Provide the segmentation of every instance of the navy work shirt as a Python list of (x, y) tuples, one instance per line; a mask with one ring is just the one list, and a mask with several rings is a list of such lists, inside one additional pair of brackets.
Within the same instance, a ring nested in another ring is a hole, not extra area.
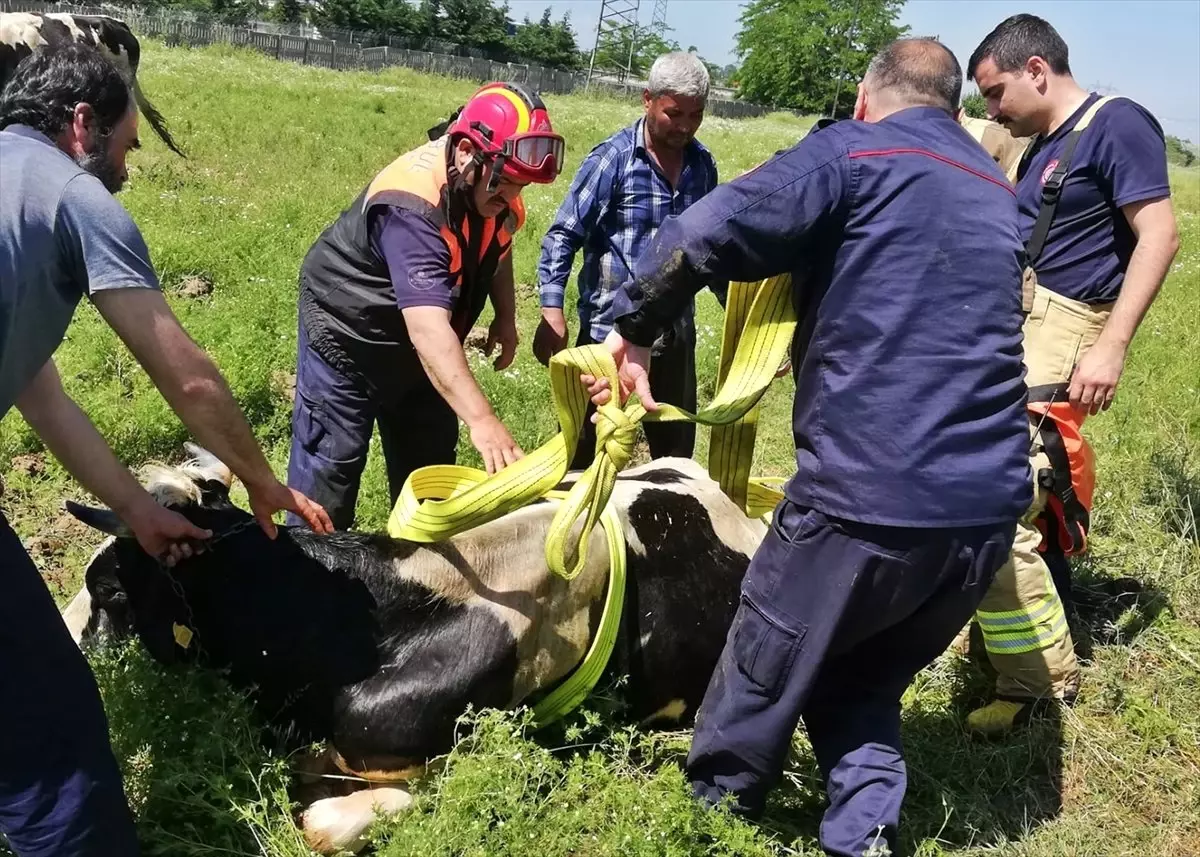
[[(1170, 194), (1164, 136), (1160, 125), (1147, 110), (1126, 99), (1117, 98), (1101, 107), (1079, 139), (1044, 248), (1035, 266), (1039, 284), (1066, 297), (1087, 303), (1107, 303), (1117, 299), (1137, 239), (1120, 208), (1129, 204), (1167, 198)], [(1040, 210), (1042, 186), (1060, 160), (1069, 134), (1083, 114), (1100, 96), (1093, 93), (1055, 133), (1034, 141), (1018, 173), (1017, 190), (1023, 239), (1028, 241)]]
[(799, 322), (792, 350), (797, 390), (792, 421), (799, 470), (785, 489), (792, 501), (841, 518), (878, 525), (923, 528), (987, 525), (1016, 521), (1032, 503), (1022, 349), (1020, 296), (1023, 252), (1013, 191), (990, 156), (945, 111), (919, 106), (900, 111), (875, 124), (845, 120), (815, 132), (755, 170), (713, 191), (683, 214), (668, 219), (636, 267), (636, 276), (619, 294), (616, 329), (631, 342), (647, 346), (701, 288), (719, 278), (746, 282), (791, 271)]

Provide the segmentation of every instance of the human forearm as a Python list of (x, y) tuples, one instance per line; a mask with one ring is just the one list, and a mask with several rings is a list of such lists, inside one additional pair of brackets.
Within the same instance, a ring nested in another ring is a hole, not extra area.
[(238, 476), (250, 491), (272, 488), (277, 482), (241, 410), (215, 365), (182, 328), (159, 293), (143, 290), (136, 292), (122, 290), (97, 294), (93, 299), (102, 314), (125, 343), (169, 404), (196, 440), (212, 452)]
[(490, 297), (497, 320), (510, 321), (515, 323), (516, 313), (515, 282), (511, 251), (499, 264), (491, 284)]
[(49, 361), (16, 401), (16, 406), (26, 421), (52, 453), (81, 485), (125, 520), (134, 509), (150, 499), (130, 472), (116, 457), (106, 442), (86, 416), (63, 390), (54, 361)]
[(1120, 293), (1102, 333), (1104, 339), (1127, 349), (1139, 326), (1161, 288), (1179, 247), (1178, 236), (1172, 231), (1161, 235), (1144, 235), (1139, 239), (1131, 258)]
[(794, 148), (729, 183), (716, 188), (679, 215), (666, 218), (646, 251), (637, 259), (634, 278), (615, 294), (613, 305), (615, 328), (627, 341), (646, 347), (688, 309), (695, 293), (706, 286), (718, 292), (727, 281), (753, 281), (794, 270), (807, 253), (819, 226), (840, 222), (843, 216), (845, 189), (851, 185), (849, 162), (839, 137), (813, 133)]
[(582, 249), (587, 238), (605, 218), (615, 187), (616, 171), (600, 152), (594, 152), (584, 160), (542, 241), (542, 251), (538, 268), (539, 296), (541, 307), (561, 309), (564, 305), (566, 289), (576, 254)]
[(648, 346), (684, 312), (697, 291), (715, 281), (699, 260), (711, 257), (707, 247), (703, 244), (697, 250), (685, 245), (682, 218), (669, 218), (660, 228), (655, 238), (635, 267), (635, 279), (616, 292), (613, 303), (615, 327), (626, 340), (641, 346)]
[(412, 307), (402, 310), (411, 341), (428, 376), (437, 391), (463, 422), (469, 427), (495, 417), (491, 407), (470, 370), (462, 345), (450, 324), (447, 312), (439, 307)]
[(1123, 371), (1128, 348), (1141, 322), (1162, 285), (1179, 246), (1176, 226), (1169, 198), (1129, 204), (1122, 209), (1137, 240), (1119, 296), (1101, 333), (1094, 344), (1082, 355), (1071, 376), (1069, 399), (1073, 407), (1093, 415), (1110, 407)]
[(225, 380), (204, 353), (193, 345), (196, 353), (180, 360), (180, 374), (169, 373), (152, 379), (164, 397), (194, 438), (230, 468), (250, 491), (267, 488), (277, 481), (251, 429)]
[(16, 402), (18, 410), (54, 455), (79, 483), (111, 509), (120, 521), (121, 530), (103, 529), (111, 534), (133, 536), (147, 554), (170, 566), (192, 555), (195, 541), (210, 538), (212, 532), (198, 528), (184, 517), (159, 505), (117, 458), (86, 416), (64, 391), (53, 360), (47, 362)]
[(539, 300), (541, 307), (561, 309), (565, 303), (566, 289), (575, 255), (582, 243), (582, 235), (561, 225), (556, 223), (548, 231), (543, 241), (542, 253), (538, 268)]

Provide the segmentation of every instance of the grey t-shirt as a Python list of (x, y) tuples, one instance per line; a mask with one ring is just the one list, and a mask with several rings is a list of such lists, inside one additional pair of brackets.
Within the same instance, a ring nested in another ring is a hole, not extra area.
[(61, 343), (80, 298), (104, 290), (120, 288), (160, 288), (146, 244), (129, 214), (97, 178), (83, 170), (48, 138), (32, 128), (15, 124), (0, 132), (0, 418), (4, 415)]

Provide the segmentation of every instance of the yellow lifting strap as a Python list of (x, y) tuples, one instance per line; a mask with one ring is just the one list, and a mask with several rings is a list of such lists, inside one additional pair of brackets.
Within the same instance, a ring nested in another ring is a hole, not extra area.
[[(615, 363), (602, 344), (571, 348), (554, 355), (549, 366), (552, 395), (561, 431), (543, 446), (493, 476), (462, 466), (434, 466), (417, 469), (406, 482), (388, 520), (388, 532), (393, 537), (424, 543), (439, 541), (496, 519), (541, 498), (559, 499), (560, 504), (546, 538), (546, 563), (553, 572), (569, 580), (577, 575), (585, 565), (588, 537), (605, 510), (618, 474), (630, 461), (639, 421), (689, 421), (720, 427), (712, 433), (709, 473), (748, 515), (759, 516), (772, 509), (782, 495), (764, 480), (750, 480), (758, 403), (788, 353), (796, 324), (789, 274), (754, 283), (730, 283), (717, 392), (711, 404), (694, 414), (665, 402), (651, 414), (632, 396), (623, 408), (611, 403), (599, 407), (595, 460), (565, 494), (553, 490), (565, 477), (586, 416), (589, 398), (580, 374), (607, 378), (613, 390), (619, 389)], [(612, 512), (604, 515), (611, 557), (610, 582), (600, 629), (580, 667), (558, 688), (533, 708), (539, 726), (564, 715), (589, 693), (607, 663), (616, 635), (624, 593), (624, 546), (621, 524)]]

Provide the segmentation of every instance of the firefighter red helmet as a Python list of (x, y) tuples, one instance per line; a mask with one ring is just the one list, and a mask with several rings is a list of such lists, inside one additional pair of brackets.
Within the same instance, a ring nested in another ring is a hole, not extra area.
[(563, 165), (565, 145), (562, 136), (553, 132), (546, 107), (539, 97), (519, 84), (496, 82), (480, 87), (451, 123), (448, 130), (452, 143), (465, 136), (474, 144), (483, 160), (492, 162), (497, 168), (492, 172), (520, 182), (551, 183), (556, 179)]

